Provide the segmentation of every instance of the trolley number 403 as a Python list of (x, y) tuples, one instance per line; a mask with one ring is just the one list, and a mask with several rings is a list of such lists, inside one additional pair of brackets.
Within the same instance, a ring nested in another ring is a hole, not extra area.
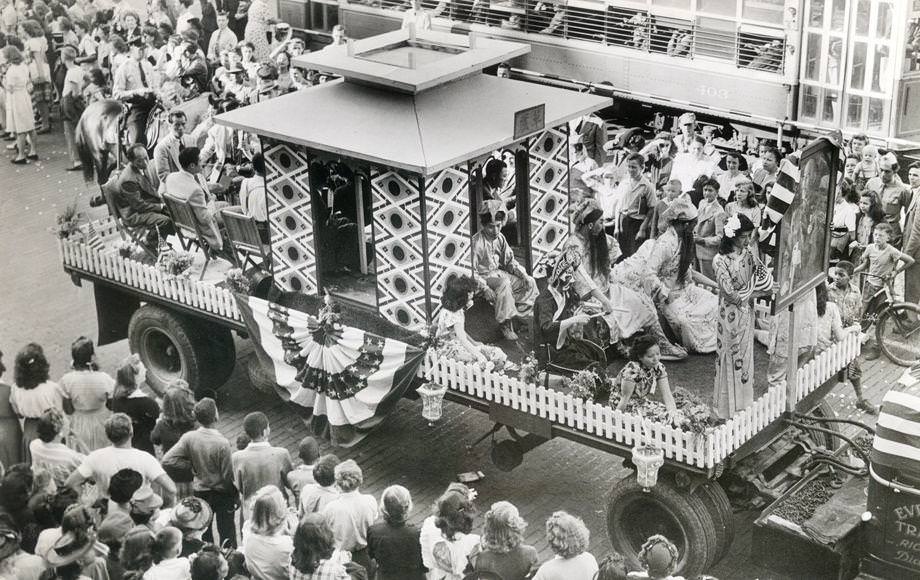
[(702, 97), (713, 98), (721, 100), (728, 100), (730, 93), (728, 89), (704, 85), (699, 85), (697, 90)]

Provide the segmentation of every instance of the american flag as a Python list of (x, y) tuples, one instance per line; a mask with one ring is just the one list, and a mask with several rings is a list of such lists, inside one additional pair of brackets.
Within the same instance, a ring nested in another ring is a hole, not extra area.
[(760, 249), (766, 255), (775, 256), (777, 242), (776, 227), (791, 204), (798, 188), (800, 177), (798, 162), (801, 151), (796, 151), (785, 157), (781, 163), (776, 181), (768, 198), (758, 235)]
[(92, 249), (97, 251), (101, 250), (106, 246), (102, 238), (96, 230), (92, 221), (90, 221), (87, 226), (84, 242)]

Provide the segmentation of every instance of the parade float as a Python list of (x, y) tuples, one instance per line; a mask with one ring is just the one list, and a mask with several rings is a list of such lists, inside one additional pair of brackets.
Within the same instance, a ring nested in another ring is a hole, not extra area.
[[(338, 75), (342, 79), (217, 116), (216, 122), (258, 136), (266, 159), (270, 249), (250, 240), (249, 262), (240, 257), (237, 269), (195, 261), (190, 275), (179, 275), (123, 248), (123, 229), (115, 218), (84, 224), (59, 235), (63, 267), (76, 283), (92, 282), (96, 299), (100, 345), (127, 338), (148, 368), (148, 381), (158, 387), (182, 377), (196, 390), (217, 389), (227, 381), (237, 360), (234, 334), (253, 343), (257, 354), (248, 361), (253, 386), (269, 388), (319, 422), (337, 443), (353, 443), (370, 432), (402, 396), (421, 395), (420, 412), (433, 423), (440, 414), (441, 399), (489, 414), (494, 461), (506, 470), (521, 463), (524, 452), (557, 436), (622, 457), (626, 466), (641, 471), (612, 483), (606, 512), (612, 547), (634, 561), (645, 538), (659, 532), (676, 542), (681, 554), (680, 571), (691, 576), (710, 568), (725, 555), (733, 539), (733, 512), (723, 485), (775, 499), (795, 484), (790, 467), (807, 462), (819, 449), (835, 447), (833, 413), (823, 398), (835, 386), (837, 373), (860, 354), (860, 335), (851, 333), (800, 368), (791, 364), (787, 381), (769, 385), (763, 375), (755, 381), (755, 403), (723, 422), (688, 420), (675, 426), (642, 407), (616, 411), (607, 398), (592, 396), (545, 376), (532, 357), (518, 357), (512, 369), (446, 358), (427, 342), (427, 328), (436, 316), (446, 279), (472, 271), (471, 247), (484, 161), (498, 154), (515, 168), (510, 183), (517, 219), (515, 253), (529, 271), (544, 256), (561, 248), (570, 233), (570, 121), (610, 105), (610, 99), (483, 74), (483, 69), (528, 52), (527, 44), (406, 29), (297, 57), (295, 65)], [(711, 395), (713, 377), (681, 383), (681, 365), (713, 366), (713, 357), (699, 356), (692, 362), (667, 363), (678, 385), (688, 390), (686, 411)], [(834, 188), (836, 149), (826, 144), (814, 150), (826, 161), (817, 206), (828, 208)], [(783, 290), (789, 307), (810, 290), (816, 272), (805, 272), (805, 280)], [(355, 223), (338, 223), (331, 208), (346, 206)], [(757, 312), (761, 327), (772, 307), (759, 303)], [(341, 235), (331, 240), (324, 234), (331, 226)], [(247, 291), (240, 270), (253, 282)], [(490, 331), (470, 325), (471, 334)], [(504, 429), (511, 439), (495, 438)]]

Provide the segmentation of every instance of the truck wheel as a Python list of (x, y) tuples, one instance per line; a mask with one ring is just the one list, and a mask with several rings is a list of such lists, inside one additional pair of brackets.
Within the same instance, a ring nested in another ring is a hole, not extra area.
[(221, 387), (232, 371), (235, 358), (235, 350), (229, 330), (211, 325), (205, 325), (156, 305), (147, 304), (138, 309), (132, 317), (128, 329), (130, 349), (139, 355), (147, 370), (147, 381), (154, 390), (162, 393), (175, 379), (183, 379), (188, 383), (193, 392), (199, 393), (206, 389), (215, 389)]
[[(842, 440), (830, 434), (812, 430), (807, 430), (813, 441), (831, 451), (835, 450), (842, 442)], [(822, 399), (820, 403), (809, 413), (814, 416), (826, 418), (836, 418), (837, 416), (835, 411), (827, 401)], [(829, 429), (835, 432), (839, 432), (839, 424), (835, 423), (817, 423), (820, 427)]]
[(249, 380), (252, 387), (260, 392), (273, 394), (275, 393), (276, 385), (273, 374), (264, 368), (257, 356), (253, 355), (247, 359), (247, 368)]
[(717, 548), (714, 553), (711, 565), (715, 565), (728, 553), (734, 538), (734, 527), (733, 510), (728, 498), (720, 484), (715, 481), (707, 481), (696, 488), (695, 493), (703, 502), (712, 518), (717, 538)]
[(644, 542), (651, 536), (657, 534), (664, 535), (676, 545), (680, 554), (680, 559), (676, 573), (688, 577), (698, 576), (709, 567), (718, 548), (713, 517), (707, 517), (708, 510), (698, 496), (679, 490), (667, 477), (659, 479), (658, 484), (647, 492), (636, 482), (636, 477), (633, 473), (617, 482), (607, 497), (607, 532), (613, 549), (623, 555), (631, 568), (640, 569), (638, 554)]

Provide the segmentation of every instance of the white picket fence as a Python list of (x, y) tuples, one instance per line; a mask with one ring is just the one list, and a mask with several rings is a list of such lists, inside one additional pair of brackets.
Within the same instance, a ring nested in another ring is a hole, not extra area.
[[(635, 414), (618, 411), (604, 404), (600, 404), (491, 371), (486, 371), (476, 364), (441, 357), (432, 349), (428, 349), (419, 374), (427, 380), (486, 401), (493, 401), (577, 430), (629, 446), (639, 443), (656, 445), (664, 449), (665, 457), (702, 468), (712, 468), (786, 411), (786, 384), (774, 385), (749, 408), (739, 412), (724, 424), (700, 434), (691, 433)], [(797, 378), (796, 401), (800, 401), (859, 355), (859, 334), (850, 334), (798, 370)]]
[(58, 241), (62, 262), (67, 266), (107, 280), (129, 286), (154, 295), (235, 321), (242, 321), (235, 299), (230, 291), (210, 283), (186, 278), (177, 278), (169, 276), (156, 267), (123, 257), (119, 254), (112, 243), (119, 238), (115, 224), (109, 218), (93, 222), (93, 227), (101, 240), (105, 240), (107, 244), (97, 249), (87, 243), (88, 229), (85, 225), (81, 229), (82, 235), (78, 234)]
[[(636, 414), (620, 412), (607, 406), (490, 371), (483, 370), (478, 365), (440, 357), (429, 348), (418, 374), (425, 379), (485, 401), (493, 401), (579, 431), (629, 446), (639, 443), (654, 444), (663, 448), (666, 458), (703, 468), (712, 468), (783, 413), (786, 405), (786, 389), (784, 384), (773, 386), (749, 408), (739, 412), (725, 424), (701, 434), (690, 433)], [(111, 244), (97, 249), (86, 243), (87, 227), (79, 234), (58, 241), (62, 262), (70, 268), (235, 321), (242, 320), (232, 293), (211, 283), (168, 276), (156, 267), (122, 257)], [(801, 400), (858, 356), (860, 345), (858, 333), (849, 335), (799, 369), (796, 379), (796, 401)], [(94, 228), (101, 239), (111, 242), (119, 236), (114, 223), (107, 219), (94, 222)], [(759, 315), (763, 315), (766, 307), (758, 305)]]

